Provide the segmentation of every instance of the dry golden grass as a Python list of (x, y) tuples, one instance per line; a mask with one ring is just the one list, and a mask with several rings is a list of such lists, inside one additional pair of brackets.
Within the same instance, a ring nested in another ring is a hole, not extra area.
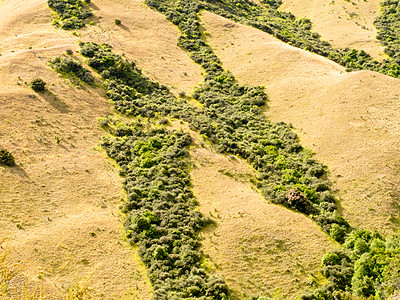
[(269, 295), (284, 299), (297, 299), (300, 292), (310, 285), (313, 279), (312, 274), (318, 277), (321, 258), (325, 251), (335, 247), (335, 243), (310, 220), (305, 216), (282, 207), (268, 203), (254, 188), (248, 179), (255, 173), (245, 162), (217, 154), (210, 150), (203, 148), (195, 148), (191, 153), (195, 166), (191, 174), (194, 186), (194, 192), (200, 204), (200, 211), (205, 215), (213, 218), (216, 222), (216, 228), (209, 228), (203, 232), (203, 249), (208, 258), (207, 265), (217, 273), (224, 276), (229, 287), (232, 291), (233, 299), (243, 299), (251, 295)]
[[(74, 286), (75, 279), (93, 276), (89, 288), (93, 299), (120, 299), (125, 296), (131, 299), (150, 299), (151, 289), (145, 271), (133, 249), (123, 239), (123, 231), (119, 215), (122, 193), (122, 181), (115, 166), (98, 147), (100, 139), (104, 134), (97, 125), (97, 118), (112, 113), (111, 106), (105, 99), (103, 89), (75, 87), (45, 65), (48, 60), (68, 49), (78, 50), (78, 37), (52, 27), (50, 13), (45, 0), (25, 1), (0, 1), (0, 77), (0, 145), (13, 153), (18, 164), (16, 168), (0, 168), (0, 237), (9, 237), (11, 250), (10, 260), (15, 263), (23, 262), (23, 276), (29, 282), (36, 282), (59, 298)], [(145, 68), (153, 79), (162, 79), (164, 84), (174, 85), (177, 91), (190, 90), (197, 79), (201, 77), (199, 69), (175, 43), (179, 32), (158, 14), (137, 1), (127, 4), (122, 1), (97, 1), (92, 6), (100, 20), (98, 25), (87, 29), (82, 38), (108, 42), (119, 51), (126, 51), (129, 57), (137, 60), (140, 67)], [(42, 94), (35, 93), (25, 84), (39, 76), (47, 82), (48, 91)], [(122, 21), (124, 26), (111, 28), (111, 24), (117, 15)]]
[(336, 47), (346, 48), (346, 47), (364, 50), (378, 60), (384, 59), (383, 48), (376, 39), (376, 29), (372, 23), (380, 11), (379, 0), (352, 0), (348, 1), (342, 0), (314, 0), (310, 1), (294, 0), (284, 0), (280, 10), (293, 13), (298, 18), (306, 17), (312, 20), (314, 26), (312, 30), (321, 34), (322, 39), (329, 41)]
[(300, 136), (302, 144), (315, 151), (317, 159), (328, 165), (334, 185), (338, 189), (344, 216), (354, 225), (387, 233), (397, 230), (399, 222), (398, 191), (399, 151), (400, 139), (398, 133), (400, 126), (400, 109), (398, 102), (400, 93), (399, 80), (373, 72), (366, 71), (346, 73), (342, 67), (320, 56), (289, 46), (262, 32), (252, 28), (240, 25), (210, 13), (203, 13), (202, 24), (210, 34), (208, 40), (218, 56), (223, 60), (225, 68), (232, 71), (242, 83), (264, 85), (269, 96), (269, 106), (264, 113), (274, 121), (284, 121), (293, 124)]
[[(194, 86), (202, 81), (201, 71), (176, 44), (179, 33), (163, 16), (147, 8), (140, 0), (126, 1), (99, 0), (91, 4), (96, 16), (94, 26), (89, 26), (78, 33), (79, 37), (52, 27), (50, 13), (45, 0), (20, 1), (0, 0), (0, 77), (0, 145), (13, 153), (18, 164), (16, 168), (0, 168), (0, 238), (8, 238), (10, 247), (9, 261), (11, 265), (22, 264), (21, 280), (15, 280), (15, 289), (20, 290), (27, 284), (41, 288), (59, 300), (75, 289), (88, 290), (93, 299), (150, 299), (151, 290), (145, 271), (133, 249), (124, 241), (119, 212), (122, 181), (115, 166), (98, 146), (103, 133), (98, 127), (96, 118), (113, 113), (100, 88), (78, 88), (45, 66), (47, 61), (67, 49), (78, 50), (78, 39), (105, 42), (135, 61), (149, 77), (171, 87), (173, 92), (191, 92)], [(267, 35), (244, 26), (224, 27), (230, 21), (205, 13), (204, 25), (211, 34), (210, 41), (225, 64), (243, 82), (266, 85), (271, 102), (267, 114), (275, 120), (292, 122), (299, 130), (305, 144), (317, 152), (317, 157), (330, 166), (343, 200), (344, 214), (354, 223), (390, 231), (394, 227), (388, 220), (391, 213), (397, 219), (397, 211), (391, 207), (390, 185), (395, 185), (398, 106), (396, 100), (398, 81), (369, 71), (343, 75), (342, 68), (322, 58), (287, 46)], [(252, 188), (247, 179), (253, 171), (243, 162), (226, 158), (205, 149), (194, 149), (192, 155), (198, 167), (193, 170), (194, 190), (203, 212), (216, 218), (217, 228), (204, 232), (204, 250), (209, 256), (209, 264), (225, 276), (236, 297), (265, 292), (277, 296), (292, 298), (312, 280), (307, 273), (316, 273), (323, 252), (336, 245), (304, 216), (268, 203)], [(47, 82), (48, 92), (36, 94), (24, 84), (39, 76)], [(113, 23), (118, 17), (122, 22), (120, 27)]]
[[(107, 0), (97, 0), (91, 5), (97, 18), (96, 23), (99, 22), (97, 26), (89, 26), (82, 31), (82, 39), (108, 43), (112, 45), (117, 52), (121, 53), (125, 53), (127, 57), (135, 60), (144, 73), (152, 79), (170, 87), (172, 92), (176, 94), (182, 91), (191, 94), (195, 85), (202, 82), (201, 68), (188, 57), (187, 53), (177, 46), (177, 40), (179, 36), (179, 30), (168, 21), (167, 21), (163, 15), (147, 7), (142, 0), (135, 0), (131, 1), (117, 0), (113, 1)], [(119, 18), (122, 22), (120, 26), (115, 25), (114, 20)]]

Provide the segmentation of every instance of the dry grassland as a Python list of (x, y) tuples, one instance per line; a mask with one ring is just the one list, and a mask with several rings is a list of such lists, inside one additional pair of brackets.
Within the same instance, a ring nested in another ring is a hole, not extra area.
[[(6, 238), (11, 248), (10, 260), (23, 263), (24, 280), (15, 283), (14, 293), (19, 291), (23, 282), (32, 282), (45, 288), (58, 299), (78, 280), (90, 276), (91, 295), (96, 299), (116, 299), (126, 295), (134, 299), (149, 299), (151, 293), (145, 270), (139, 262), (134, 250), (123, 240), (124, 232), (120, 221), (119, 208), (123, 196), (122, 181), (114, 165), (99, 147), (100, 139), (104, 134), (97, 125), (97, 118), (112, 113), (111, 104), (105, 99), (103, 90), (99, 88), (76, 87), (46, 66), (47, 60), (69, 49), (78, 50), (78, 37), (51, 26), (50, 11), (45, 0), (25, 1), (0, 1), (0, 78), (0, 145), (13, 153), (18, 164), (16, 168), (0, 168), (0, 238)], [(82, 39), (107, 42), (137, 61), (140, 68), (147, 70), (149, 76), (180, 91), (190, 91), (196, 82), (201, 79), (200, 69), (176, 45), (178, 31), (159, 14), (151, 10), (139, 1), (132, 1), (127, 5), (125, 1), (97, 1), (92, 6), (97, 17), (96, 24), (82, 33)], [(44, 78), (49, 92), (42, 94), (35, 93), (25, 84), (38, 77)], [(123, 21), (123, 26), (117, 27), (111, 24), (117, 17)]]
[(380, 9), (380, 0), (313, 0), (309, 1), (295, 0), (284, 0), (282, 5), (279, 9), (283, 11), (291, 12), (298, 18), (306, 17), (312, 20), (314, 32), (318, 32), (324, 40), (331, 42), (334, 47), (346, 48), (346, 47), (364, 50), (378, 60), (384, 59), (383, 49), (376, 37), (377, 31), (373, 24), (374, 19), (379, 15)]
[(191, 174), (193, 182), (195, 194), (200, 203), (200, 210), (203, 214), (212, 218), (216, 221), (216, 227), (206, 229), (203, 233), (204, 239), (202, 243), (205, 254), (209, 256), (207, 265), (217, 273), (222, 274), (233, 293), (233, 299), (243, 299), (251, 295), (264, 295), (268, 294), (279, 299), (297, 299), (300, 292), (310, 285), (313, 279), (312, 274), (317, 277), (322, 255), (326, 250), (334, 248), (336, 244), (309, 219), (303, 215), (289, 210), (280, 206), (269, 204), (254, 188), (248, 179), (255, 173), (246, 163), (236, 158), (232, 159), (203, 148), (197, 148), (190, 152), (196, 165)]
[[(150, 299), (151, 291), (145, 272), (134, 252), (124, 240), (119, 211), (122, 181), (115, 166), (99, 148), (100, 139), (104, 134), (97, 125), (97, 118), (112, 113), (111, 104), (106, 101), (101, 88), (76, 87), (46, 66), (48, 60), (68, 49), (78, 50), (77, 41), (81, 39), (108, 43), (131, 59), (152, 79), (171, 87), (173, 92), (191, 92), (195, 85), (202, 82), (201, 71), (176, 44), (179, 33), (163, 16), (149, 9), (140, 0), (126, 1), (99, 0), (91, 4), (95, 14), (95, 24), (79, 32), (80, 37), (52, 27), (50, 13), (45, 0), (19, 1), (0, 1), (0, 85), (0, 145), (13, 153), (18, 164), (15, 168), (0, 168), (0, 238), (8, 238), (12, 262), (23, 262), (23, 280), (42, 285), (57, 298), (61, 297), (77, 278), (92, 277), (90, 285), (94, 299), (114, 299), (125, 295), (134, 299)], [(265, 85), (271, 102), (266, 114), (274, 120), (292, 122), (298, 130), (304, 144), (318, 153), (317, 157), (329, 166), (341, 197), (344, 215), (357, 225), (391, 231), (398, 217), (393, 196), (399, 162), (397, 133), (400, 109), (396, 102), (400, 91), (397, 80), (371, 72), (344, 73), (342, 67), (315, 55), (290, 47), (259, 31), (236, 24), (206, 12), (203, 16), (203, 25), (211, 34), (209, 41), (225, 64), (242, 82)], [(276, 296), (295, 298), (297, 292), (311, 282), (309, 274), (318, 271), (320, 259), (325, 250), (335, 245), (315, 224), (302, 215), (268, 203), (247, 182), (253, 171), (245, 163), (218, 155), (209, 150), (198, 148), (191, 152), (196, 166), (192, 173), (195, 191), (202, 212), (215, 218), (218, 226), (204, 232), (204, 250), (209, 257), (208, 264), (218, 273), (223, 274), (236, 297), (266, 292)], [(37, 76), (47, 81), (48, 93), (36, 94), (25, 85)], [(113, 23), (117, 18), (123, 22), (119, 27)]]
[(369, 71), (346, 73), (342, 67), (320, 56), (290, 46), (258, 30), (237, 24), (210, 13), (203, 13), (202, 24), (209, 33), (208, 41), (222, 60), (226, 69), (230, 70), (242, 83), (264, 85), (269, 98), (269, 104), (264, 113), (274, 121), (283, 121), (293, 124), (300, 136), (302, 144), (314, 151), (317, 159), (328, 165), (331, 172), (330, 178), (334, 181), (334, 187), (338, 189), (344, 216), (354, 225), (387, 233), (396, 230), (399, 224), (398, 192), (400, 163), (399, 154), (400, 139), (398, 133), (400, 126), (400, 106), (398, 102), (400, 95), (399, 80)]

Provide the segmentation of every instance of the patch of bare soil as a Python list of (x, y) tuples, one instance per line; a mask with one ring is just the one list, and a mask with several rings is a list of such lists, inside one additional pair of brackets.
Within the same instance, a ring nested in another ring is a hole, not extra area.
[(269, 98), (269, 103), (265, 110), (265, 114), (274, 121), (283, 121), (293, 124), (300, 137), (302, 144), (315, 152), (317, 158), (329, 167), (331, 173), (330, 177), (334, 182), (334, 187), (338, 189), (344, 216), (354, 225), (386, 233), (397, 231), (399, 223), (399, 205), (398, 196), (400, 161), (399, 162), (400, 138), (398, 134), (400, 126), (400, 106), (398, 102), (400, 95), (399, 80), (373, 72), (365, 71), (346, 73), (342, 67), (320, 56), (287, 45), (267, 34), (253, 28), (240, 25), (210, 13), (203, 13), (202, 24), (209, 33), (208, 41), (224, 63), (225, 68), (230, 70), (240, 82), (255, 85), (264, 85)]

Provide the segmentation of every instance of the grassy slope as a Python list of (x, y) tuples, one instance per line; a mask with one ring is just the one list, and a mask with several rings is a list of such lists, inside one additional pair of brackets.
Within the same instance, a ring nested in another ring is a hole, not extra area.
[[(143, 277), (144, 273), (129, 248), (122, 242), (118, 214), (121, 181), (115, 169), (101, 152), (93, 150), (103, 133), (97, 127), (96, 118), (111, 112), (109, 104), (94, 92), (72, 87), (45, 66), (47, 59), (69, 48), (76, 49), (76, 39), (68, 33), (51, 28), (45, 1), (29, 2), (1, 1), (0, 36), (8, 42), (0, 45), (0, 73), (9, 75), (0, 84), (1, 118), (7, 121), (0, 123), (1, 145), (10, 150), (22, 165), (12, 170), (0, 169), (1, 228), (3, 236), (9, 237), (17, 259), (26, 260), (25, 275), (33, 279), (42, 272), (47, 286), (62, 290), (61, 285), (67, 287), (77, 275), (96, 274), (92, 286), (97, 292), (110, 296), (123, 293), (136, 285), (142, 298), (148, 298), (149, 288)], [(333, 90), (325, 89), (325, 101), (311, 107), (312, 100), (319, 99), (317, 93), (328, 81), (348, 99), (359, 94), (359, 89), (346, 96), (354, 82), (349, 78), (363, 74), (366, 86), (372, 82), (372, 76), (377, 76), (384, 87), (374, 92), (367, 129), (356, 122), (350, 128), (374, 133), (366, 139), (370, 142), (381, 136), (381, 143), (394, 143), (394, 139), (386, 140), (378, 126), (387, 118), (396, 119), (396, 111), (385, 102), (397, 92), (393, 88), (397, 80), (369, 72), (341, 75), (342, 68), (324, 59), (287, 46), (262, 33), (258, 35), (244, 27), (225, 27), (228, 22), (207, 13), (209, 24), (204, 24), (211, 34), (210, 41), (229, 69), (242, 81), (265, 85), (271, 100), (269, 115), (277, 121), (286, 120), (303, 129), (302, 140), (333, 168), (333, 174), (339, 175), (337, 186), (343, 190), (345, 213), (353, 222), (363, 224), (366, 216), (356, 214), (361, 208), (373, 220), (371, 227), (385, 226), (390, 230), (385, 214), (393, 212), (387, 205), (388, 195), (371, 194), (383, 205), (370, 204), (376, 211), (367, 210), (368, 192), (376, 192), (369, 186), (379, 177), (384, 187), (393, 180), (387, 167), (379, 169), (383, 159), (392, 168), (394, 153), (389, 152), (375, 159), (371, 150), (380, 151), (384, 145), (369, 145), (366, 149), (368, 156), (354, 159), (355, 150), (350, 149), (343, 159), (334, 154), (342, 143), (328, 144), (332, 140), (328, 134), (334, 127), (338, 139), (345, 135), (348, 148), (359, 131), (347, 133), (349, 119), (340, 128), (324, 125), (337, 122), (330, 112), (336, 109), (337, 115), (344, 110), (329, 102)], [(295, 293), (311, 280), (306, 273), (317, 271), (322, 252), (334, 245), (315, 225), (303, 216), (267, 203), (247, 183), (222, 174), (227, 172), (252, 173), (245, 166), (203, 149), (198, 149), (191, 153), (198, 167), (193, 172), (194, 188), (204, 213), (218, 215), (216, 229), (205, 233), (204, 249), (238, 297), (260, 291), (274, 294), (281, 285), (283, 295), (295, 297)], [(83, 30), (81, 39), (107, 42), (134, 60), (152, 78), (172, 87), (175, 92), (183, 91), (190, 92), (195, 84), (201, 81), (201, 70), (187, 58), (187, 54), (176, 46), (177, 30), (159, 14), (152, 11), (137, 0), (129, 2), (100, 0), (92, 4), (100, 24)], [(40, 76), (50, 85), (53, 96), (30, 98), (33, 92), (24, 86), (16, 86), (19, 75), (24, 82)], [(377, 175), (368, 179), (358, 178), (353, 182), (346, 182), (361, 172), (368, 172)], [(363, 103), (357, 102), (349, 113), (348, 118), (364, 109)], [(312, 68), (314, 77), (306, 78), (298, 68), (300, 64), (305, 72)], [(313, 124), (303, 117), (310, 114), (320, 116)], [(288, 79), (296, 78), (297, 84), (288, 89)], [(298, 101), (289, 110), (287, 102), (298, 97)], [(265, 47), (260, 39), (267, 39), (272, 47)], [(361, 202), (351, 201), (353, 194), (360, 196)], [(113, 25), (116, 18), (122, 19), (122, 26)], [(377, 104), (376, 98), (383, 94), (386, 98)], [(369, 159), (373, 162), (367, 168), (362, 162)], [(55, 135), (63, 139), (58, 146), (55, 141)], [(21, 223), (25, 230), (18, 230), (15, 223)], [(363, 193), (350, 189), (355, 184)], [(349, 89), (337, 88), (347, 82)], [(90, 237), (89, 232), (96, 232), (96, 238)], [(356, 165), (362, 169), (353, 170), (351, 165)], [(218, 45), (228, 49), (225, 54)], [(385, 129), (394, 133), (395, 127)], [(359, 148), (366, 142), (361, 138)], [(241, 64), (248, 59), (250, 64)], [(249, 283), (250, 276), (256, 279)], [(274, 59), (266, 58), (276, 54)]]
[(300, 0), (284, 0), (280, 10), (293, 13), (296, 17), (301, 18), (306, 17), (312, 20), (313, 24), (313, 31), (318, 32), (324, 40), (331, 42), (335, 47), (346, 48), (346, 47), (364, 50), (376, 59), (380, 60), (384, 57), (383, 48), (376, 39), (376, 29), (372, 23), (380, 11), (379, 0), (351, 0), (353, 1), (337, 0), (333, 1), (329, 0), (314, 0), (305, 2)]
[(203, 247), (205, 254), (209, 256), (209, 264), (214, 267), (216, 272), (223, 275), (232, 292), (233, 299), (243, 299), (247, 296), (254, 295), (267, 295), (281, 297), (285, 299), (297, 299), (300, 292), (310, 285), (312, 278), (310, 274), (318, 276), (317, 272), (320, 267), (320, 260), (325, 250), (334, 248), (335, 244), (319, 229), (317, 225), (303, 215), (269, 203), (253, 188), (247, 179), (255, 172), (244, 162), (237, 159), (230, 159), (206, 149), (197, 148), (191, 152), (196, 166), (192, 173), (195, 193), (200, 203), (200, 209), (204, 214), (213, 218), (216, 222), (216, 227), (207, 229), (204, 233)]
[(325, 59), (311, 53), (291, 47), (266, 34), (252, 28), (236, 24), (209, 13), (204, 13), (202, 19), (203, 25), (210, 34), (208, 40), (226, 66), (242, 83), (265, 85), (270, 99), (269, 106), (265, 113), (274, 120), (292, 123), (298, 132), (304, 145), (315, 151), (319, 160), (327, 164), (341, 196), (344, 216), (354, 225), (370, 229), (379, 229), (382, 233), (394, 231), (398, 224), (398, 206), (396, 197), (398, 181), (398, 146), (400, 142), (398, 135), (400, 109), (396, 103), (400, 90), (398, 80), (377, 73), (366, 71), (345, 73), (343, 68)]
[[(122, 181), (116, 169), (101, 150), (95, 150), (104, 134), (98, 127), (97, 118), (112, 113), (111, 106), (104, 98), (102, 89), (79, 89), (74, 87), (45, 65), (48, 60), (69, 48), (76, 50), (78, 39), (69, 33), (52, 27), (50, 13), (45, 1), (6, 1), (0, 3), (0, 35), (3, 42), (0, 48), (0, 74), (3, 79), (0, 84), (0, 146), (7, 148), (15, 155), (19, 167), (11, 169), (0, 168), (0, 216), (1, 236), (9, 239), (13, 261), (23, 261), (25, 275), (28, 281), (36, 281), (39, 274), (44, 274), (43, 285), (59, 298), (75, 280), (93, 274), (91, 285), (94, 297), (100, 297), (102, 293), (111, 299), (129, 293), (138, 299), (148, 299), (150, 292), (144, 270), (138, 262), (134, 252), (123, 240), (123, 232), (119, 219), (119, 209)], [(117, 1), (96, 1), (96, 5), (91, 5), (102, 22), (83, 33), (86, 38), (106, 41), (144, 65), (152, 77), (175, 87), (177, 91), (191, 90), (194, 84), (201, 79), (200, 70), (176, 44), (178, 33), (164, 18), (137, 1), (124, 5)], [(41, 76), (47, 83), (50, 93), (43, 95), (36, 94), (23, 83)], [(122, 27), (112, 26), (116, 17), (124, 22)], [(17, 229), (17, 222), (25, 229)], [(62, 140), (56, 144), (56, 136)], [(90, 236), (93, 231), (97, 237)]]
[[(119, 0), (114, 1), (106, 0), (96, 0), (92, 5), (94, 12), (100, 23), (96, 26), (90, 26), (83, 30), (81, 39), (85, 41), (89, 40), (108, 43), (113, 46), (115, 51), (119, 53), (125, 53), (127, 57), (134, 60), (147, 76), (154, 80), (171, 87), (172, 92), (176, 94), (182, 91), (190, 94), (196, 84), (202, 82), (201, 68), (190, 60), (186, 52), (181, 49), (177, 46), (178, 30), (160, 14), (150, 9), (140, 0), (127, 1)], [(114, 19), (120, 19), (122, 22), (121, 27), (114, 24)]]

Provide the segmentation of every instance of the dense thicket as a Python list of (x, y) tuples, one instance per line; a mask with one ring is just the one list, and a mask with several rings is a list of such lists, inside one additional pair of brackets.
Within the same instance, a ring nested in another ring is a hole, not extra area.
[[(398, 64), (398, 60), (386, 59), (381, 62), (375, 60), (363, 50), (349, 49), (336, 49), (328, 42), (321, 40), (319, 34), (311, 31), (312, 24), (310, 20), (305, 18), (301, 19), (296, 19), (294, 15), (290, 13), (278, 11), (277, 9), (282, 1), (277, 1), (261, 0), (265, 7), (260, 6), (249, 0), (227, 0), (223, 1), (209, 0), (195, 0), (191, 3), (199, 9), (205, 9), (242, 24), (249, 25), (271, 34), (283, 41), (294, 46), (310, 51), (328, 58), (347, 68), (347, 70), (370, 70), (380, 72), (395, 77), (399, 77), (400, 73)], [(162, 9), (168, 18), (176, 25), (179, 21), (180, 17), (180, 12), (173, 9), (169, 10), (167, 6), (174, 6), (178, 7), (185, 6), (186, 1), (168, 0), (146, 0), (147, 4), (151, 7)], [(393, 35), (393, 31), (397, 34), (398, 22), (392, 20), (398, 20), (398, 15), (394, 10), (397, 1), (389, 0), (383, 2), (391, 5), (384, 11), (391, 12), (391, 14), (384, 13), (390, 21), (390, 30), (386, 30), (386, 34)], [(393, 57), (394, 50), (391, 46), (387, 52)], [(387, 21), (382, 21), (381, 24), (387, 24)], [(395, 49), (395, 53), (400, 52)]]
[(301, 300), (327, 299), (351, 299), (352, 295), (363, 299), (393, 299), (400, 291), (400, 235), (392, 235), (385, 238), (375, 232), (371, 232), (363, 230), (354, 230), (347, 238), (342, 248), (327, 252), (322, 259), (323, 269), (323, 274), (328, 280), (328, 284), (317, 290), (303, 294)]
[[(236, 154), (248, 160), (261, 174), (254, 181), (268, 199), (307, 214), (312, 214), (323, 229), (339, 240), (343, 238), (349, 227), (346, 221), (336, 213), (335, 199), (329, 189), (329, 182), (323, 179), (326, 171), (322, 165), (311, 158), (311, 154), (299, 145), (297, 136), (283, 123), (272, 123), (260, 113), (260, 107), (266, 102), (266, 95), (260, 87), (240, 86), (231, 74), (224, 71), (212, 51), (203, 43), (198, 53), (193, 51), (192, 56), (198, 58), (207, 71), (205, 84), (195, 91), (194, 97), (203, 104), (201, 108), (190, 105), (183, 99), (173, 96), (166, 87), (151, 81), (143, 75), (133, 62), (113, 52), (110, 45), (91, 43), (81, 43), (81, 54), (88, 58), (88, 64), (101, 75), (108, 97), (113, 100), (116, 110), (125, 115), (162, 121), (166, 118), (176, 118), (186, 121), (192, 129), (196, 130), (220, 152)], [(153, 212), (163, 207), (168, 208), (164, 213), (159, 212), (157, 222), (168, 219), (167, 213), (175, 215), (176, 211), (170, 209), (177, 196), (189, 193), (190, 180), (187, 178), (179, 185), (185, 192), (166, 195), (164, 191), (170, 191), (171, 187), (166, 187), (165, 179), (159, 180), (157, 175), (139, 169), (144, 167), (156, 169), (166, 164), (183, 163), (179, 158), (185, 156), (186, 152), (182, 147), (189, 143), (181, 143), (181, 148), (172, 146), (180, 155), (173, 154), (170, 149), (165, 150), (171, 157), (159, 154), (157, 148), (147, 147), (145, 153), (135, 151), (135, 141), (150, 138), (153, 131), (144, 132), (132, 127), (119, 125), (114, 133), (119, 138), (107, 140), (103, 145), (107, 151), (122, 167), (121, 175), (126, 176), (128, 199), (124, 211), (132, 216), (147, 211)], [(141, 247), (140, 255), (147, 265), (155, 291), (156, 299), (164, 299), (162, 295), (175, 295), (179, 289), (192, 284), (190, 277), (192, 271), (186, 269), (185, 277), (173, 270), (176, 266), (170, 263), (167, 255), (178, 254), (168, 252), (162, 255), (168, 265), (162, 268), (166, 273), (179, 275), (163, 275), (162, 278), (169, 278), (170, 282), (166, 285), (156, 280), (160, 275), (157, 270), (163, 263), (150, 258), (156, 246), (165, 247), (159, 243), (161, 235), (154, 239), (133, 229), (132, 220), (136, 218), (129, 217), (127, 222), (133, 242), (146, 244), (147, 249)], [(195, 233), (204, 221), (198, 213), (200, 220), (190, 235), (195, 240), (192, 250), (197, 253), (198, 260), (191, 260), (196, 271), (202, 254), (196, 250), (198, 246)], [(205, 278), (194, 291), (206, 296), (211, 292), (206, 289), (210, 285)], [(151, 197), (145, 192), (131, 193), (130, 187), (135, 190), (147, 181), (151, 190)], [(156, 144), (163, 149), (166, 142), (162, 140), (167, 134), (173, 136), (174, 132), (158, 133)], [(223, 295), (226, 288), (222, 281), (211, 280), (218, 286), (218, 293)], [(185, 35), (186, 39), (180, 41), (185, 42), (189, 50), (192, 43), (192, 36), (187, 31)], [(181, 243), (181, 236), (174, 235), (168, 240), (172, 243)], [(176, 166), (180, 173), (186, 172), (185, 164)], [(193, 207), (187, 206), (182, 210), (188, 213), (193, 212)], [(174, 184), (175, 174), (167, 174)], [(170, 230), (163, 230), (162, 236), (170, 234)], [(176, 222), (172, 225), (180, 227), (182, 223)], [(105, 128), (109, 127), (108, 122), (102, 122)], [(191, 197), (185, 196), (184, 200), (192, 201)], [(179, 297), (190, 296), (182, 292)], [(200, 40), (200, 35), (196, 33), (195, 38)], [(184, 268), (191, 268), (189, 263)]]
[(260, 109), (268, 99), (262, 88), (239, 85), (233, 75), (223, 69), (219, 60), (202, 38), (197, 13), (202, 9), (208, 9), (235, 20), (246, 23), (271, 33), (284, 41), (328, 57), (352, 69), (375, 69), (389, 74), (385, 68), (387, 61), (382, 64), (375, 62), (364, 51), (348, 50), (335, 50), (327, 43), (320, 41), (318, 35), (310, 32), (311, 23), (308, 19), (296, 20), (292, 15), (278, 12), (279, 1), (264, 1), (268, 8), (261, 8), (248, 1), (240, 0), (231, 1), (147, 0), (147, 4), (161, 12), (178, 27), (181, 33), (178, 43), (205, 71), (204, 84), (195, 90), (193, 98), (203, 105), (199, 107), (189, 105), (184, 99), (173, 96), (166, 87), (152, 81), (142, 74), (133, 62), (113, 52), (109, 45), (94, 43), (81, 43), (81, 54), (88, 58), (88, 64), (100, 73), (108, 96), (114, 103), (116, 111), (129, 116), (136, 117), (136, 121), (128, 125), (113, 123), (107, 120), (101, 124), (115, 136), (104, 140), (103, 146), (107, 152), (121, 167), (121, 175), (126, 178), (124, 184), (128, 197), (123, 209), (127, 216), (126, 226), (129, 239), (138, 245), (141, 258), (146, 265), (154, 288), (154, 299), (182, 299), (189, 298), (212, 299), (226, 299), (227, 287), (221, 278), (209, 276), (201, 266), (202, 259), (197, 232), (208, 222), (196, 209), (195, 199), (191, 191), (186, 147), (190, 144), (190, 136), (184, 133), (151, 126), (144, 126), (141, 120), (151, 123), (158, 119), (161, 125), (169, 118), (176, 118), (187, 122), (192, 129), (197, 131), (221, 153), (237, 155), (245, 159), (259, 172), (253, 182), (267, 199), (310, 216), (333, 238), (344, 245), (343, 249), (326, 253), (323, 259), (323, 272), (329, 283), (322, 288), (304, 295), (303, 299), (349, 299), (354, 295), (365, 297), (372, 295), (390, 295), (399, 289), (397, 277), (400, 263), (398, 257), (399, 242), (397, 237), (383, 238), (377, 234), (364, 231), (351, 230), (349, 225), (337, 212), (333, 194), (326, 176), (326, 168), (313, 159), (310, 152), (301, 147), (296, 136), (285, 123), (272, 123), (262, 115)]
[[(125, 177), (124, 186), (127, 193), (127, 200), (122, 210), (127, 214), (126, 227), (128, 236), (138, 247), (138, 252), (147, 269), (154, 290), (153, 299), (181, 299), (196, 298), (213, 300), (224, 299), (227, 294), (227, 288), (223, 280), (216, 276), (209, 276), (201, 265), (202, 261), (202, 253), (199, 249), (200, 243), (197, 233), (208, 222), (196, 208), (195, 198), (190, 188), (189, 166), (188, 153), (185, 147), (191, 144), (190, 134), (172, 130), (147, 128), (139, 122), (127, 125), (117, 124), (116, 128), (112, 131), (115, 136), (104, 140), (102, 145), (106, 150), (108, 155), (116, 161), (121, 168), (121, 174)], [(102, 124), (110, 129), (110, 124)]]
[[(170, 117), (179, 118), (189, 123), (191, 127), (212, 143), (219, 152), (239, 155), (248, 161), (260, 173), (255, 182), (265, 197), (269, 200), (310, 215), (329, 233), (337, 227), (334, 237), (341, 239), (349, 227), (346, 221), (336, 213), (335, 199), (330, 190), (330, 184), (324, 177), (326, 171), (324, 166), (312, 159), (311, 153), (300, 146), (297, 137), (285, 123), (272, 123), (261, 114), (259, 107), (265, 103), (267, 97), (260, 87), (240, 86), (231, 74), (224, 71), (211, 49), (200, 40), (200, 33), (188, 30), (184, 33), (185, 39), (179, 39), (191, 53), (191, 57), (199, 61), (206, 71), (205, 84), (195, 91), (194, 97), (204, 105), (200, 108), (196, 108), (169, 93), (168, 89), (145, 78), (132, 62), (112, 52), (110, 46), (91, 43), (81, 43), (81, 53), (89, 58), (88, 63), (102, 75), (108, 96), (113, 100), (116, 108), (120, 112), (131, 116), (154, 117)], [(197, 23), (195, 13), (193, 18), (188, 20)], [(193, 43), (200, 44), (199, 48), (194, 48)], [(190, 26), (191, 22), (184, 22)]]
[(399, 65), (400, 61), (400, 8), (398, 0), (386, 0), (381, 2), (382, 9), (380, 15), (376, 19), (374, 23), (375, 26), (378, 30), (377, 38), (386, 47), (384, 51), (388, 55), (393, 59), (392, 61), (393, 69), (395, 70), (396, 74), (400, 73), (400, 69)]
[(349, 229), (348, 223), (336, 213), (335, 199), (330, 189), (330, 184), (326, 179), (326, 168), (312, 158), (312, 154), (301, 146), (295, 133), (284, 123), (273, 123), (261, 114), (260, 107), (265, 104), (267, 97), (261, 87), (254, 87), (239, 85), (232, 74), (223, 70), (221, 63), (209, 47), (201, 38), (197, 14), (204, 6), (195, 1), (154, 1), (148, 0), (147, 4), (156, 8), (167, 16), (180, 30), (179, 45), (188, 51), (192, 59), (203, 67), (205, 71), (205, 81), (203, 85), (194, 91), (193, 97), (203, 104), (200, 117), (195, 122), (188, 120), (204, 136), (212, 142), (217, 150), (223, 153), (232, 153), (240, 156), (248, 161), (259, 173), (256, 184), (266, 198), (275, 203), (281, 204), (311, 216), (327, 232), (339, 241)]
[(58, 18), (53, 20), (53, 24), (60, 26), (63, 29), (78, 29), (85, 26), (83, 20), (87, 19), (93, 15), (90, 10), (85, 8), (83, 1), (79, 0), (48, 0), (48, 6), (52, 9), (58, 14)]

